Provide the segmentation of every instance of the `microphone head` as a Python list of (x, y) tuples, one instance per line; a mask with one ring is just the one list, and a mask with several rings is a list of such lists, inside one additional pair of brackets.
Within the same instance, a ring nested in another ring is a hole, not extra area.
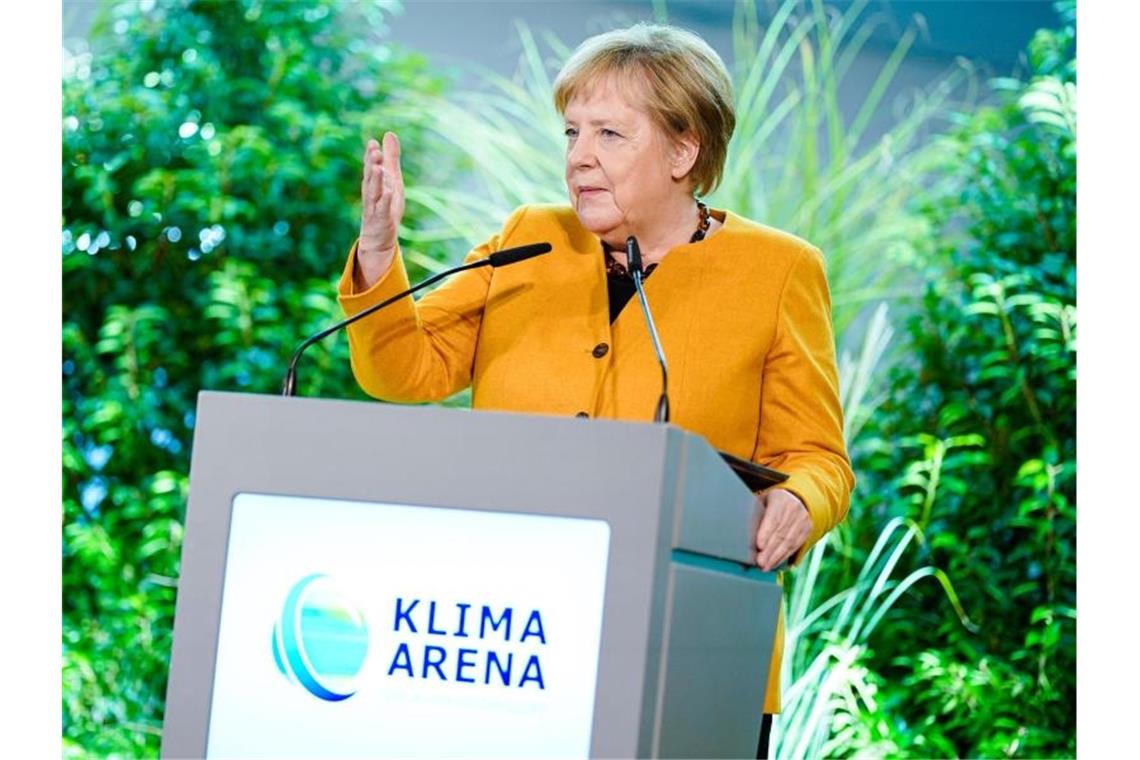
[(635, 273), (642, 273), (642, 263), (641, 254), (638, 242), (634, 236), (627, 237), (626, 243), (627, 263), (629, 272), (631, 276)]
[(495, 252), (488, 257), (491, 266), (496, 267), (508, 265), (550, 252), (553, 248), (549, 242), (540, 242), (516, 247)]

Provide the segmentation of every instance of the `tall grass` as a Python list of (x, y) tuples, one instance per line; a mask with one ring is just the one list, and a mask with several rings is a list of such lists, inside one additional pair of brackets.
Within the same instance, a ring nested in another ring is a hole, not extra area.
[(809, 758), (837, 756), (857, 746), (864, 755), (891, 756), (899, 749), (890, 742), (890, 731), (866, 732), (855, 741), (852, 736), (868, 721), (876, 721), (875, 689), (861, 660), (871, 635), (901, 596), (917, 583), (930, 577), (941, 585), (965, 626), (973, 629), (946, 573), (929, 565), (915, 570), (899, 581), (891, 576), (914, 539), (923, 540), (918, 524), (896, 517), (885, 525), (853, 585), (822, 599), (820, 592), (827, 584), (819, 582), (830, 538), (817, 544), (786, 589), (786, 634), (782, 678), (783, 712), (773, 723), (771, 739), (775, 758)]

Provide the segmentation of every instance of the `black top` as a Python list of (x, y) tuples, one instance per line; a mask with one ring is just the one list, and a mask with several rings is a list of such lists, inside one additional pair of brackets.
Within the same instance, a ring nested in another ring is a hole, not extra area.
[[(608, 292), (610, 316), (610, 323), (612, 324), (625, 306), (636, 293), (636, 288), (632, 279), (626, 274), (607, 273)], [(652, 264), (645, 271), (642, 276), (643, 283), (655, 269), (658, 264)]]

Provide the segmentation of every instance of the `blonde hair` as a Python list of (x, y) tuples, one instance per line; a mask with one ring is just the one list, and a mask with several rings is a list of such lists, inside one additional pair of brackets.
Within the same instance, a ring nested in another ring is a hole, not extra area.
[(563, 114), (569, 101), (612, 75), (622, 84), (638, 84), (639, 104), (667, 135), (678, 136), (691, 132), (700, 142), (699, 154), (688, 176), (697, 195), (706, 195), (718, 185), (722, 176), (729, 141), (735, 126), (732, 83), (723, 61), (707, 43), (694, 33), (672, 26), (640, 23), (631, 27), (599, 34), (584, 41), (569, 58), (553, 83), (554, 105)]

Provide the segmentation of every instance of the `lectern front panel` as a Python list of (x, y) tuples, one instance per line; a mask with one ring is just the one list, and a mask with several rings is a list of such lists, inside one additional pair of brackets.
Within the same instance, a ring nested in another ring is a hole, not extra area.
[(550, 516), (240, 493), (233, 504), (207, 743), (207, 757), (360, 756), (585, 756), (589, 754), (610, 531), (605, 521)]

